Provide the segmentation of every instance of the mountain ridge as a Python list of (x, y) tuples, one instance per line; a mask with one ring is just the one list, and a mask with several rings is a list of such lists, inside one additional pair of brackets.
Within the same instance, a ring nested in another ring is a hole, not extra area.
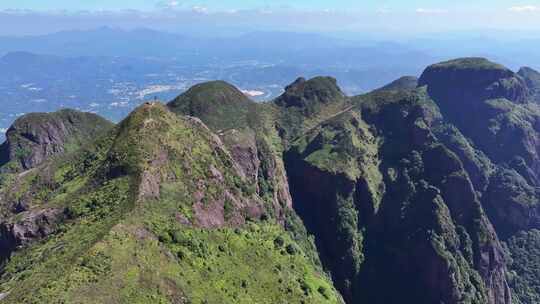
[[(540, 268), (534, 252), (539, 252), (540, 198), (540, 109), (534, 94), (533, 70), (515, 72), (482, 58), (463, 58), (428, 66), (418, 81), (406, 77), (380, 90), (357, 96), (345, 96), (333, 78), (296, 79), (275, 101), (256, 103), (225, 82), (211, 82), (196, 86), (166, 105), (150, 102), (139, 107), (113, 129), (103, 132), (92, 144), (58, 158), (52, 157), (25, 173), (5, 172), (0, 187), (0, 243), (10, 250), (2, 252), (0, 292), (7, 293), (6, 303), (46, 301), (52, 299), (73, 300), (78, 293), (88, 303), (125, 300), (182, 303), (273, 303), (284, 300), (301, 303), (482, 303), (494, 304), (531, 303), (540, 298)], [(120, 282), (124, 287), (114, 291), (106, 287)], [(27, 208), (16, 209), (22, 198)]]

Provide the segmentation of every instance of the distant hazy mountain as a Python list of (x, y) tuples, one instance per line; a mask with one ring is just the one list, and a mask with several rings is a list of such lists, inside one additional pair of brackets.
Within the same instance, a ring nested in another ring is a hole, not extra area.
[(269, 61), (273, 63), (292, 63), (296, 65), (319, 66), (376, 67), (381, 68), (394, 66), (419, 68), (434, 60), (426, 54), (400, 45), (376, 45), (368, 46), (356, 41), (333, 38), (318, 34), (283, 32), (255, 32), (235, 37), (207, 38), (200, 38), (145, 29), (126, 31), (104, 27), (87, 31), (67, 31), (41, 36), (9, 37), (0, 37), (0, 53), (20, 51), (67, 56), (111, 56), (134, 57), (171, 57), (194, 63), (206, 63), (210, 61), (259, 60)]

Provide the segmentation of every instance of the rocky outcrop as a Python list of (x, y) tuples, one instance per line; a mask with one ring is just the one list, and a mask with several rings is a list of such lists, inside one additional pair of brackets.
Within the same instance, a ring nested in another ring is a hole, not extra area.
[(16, 120), (14, 124), (9, 128), (6, 134), (7, 140), (0, 148), (0, 167), (9, 162), (13, 162), (14, 166), (19, 167), (24, 170), (36, 167), (49, 157), (72, 150), (85, 143), (95, 138), (100, 134), (112, 128), (113, 124), (102, 118), (92, 113), (85, 113), (72, 110), (63, 110), (53, 113), (35, 113), (26, 115)]
[(259, 170), (261, 165), (261, 161), (258, 156), (259, 156), (255, 134), (252, 130), (240, 131), (235, 129), (231, 129), (220, 134), (221, 139), (228, 148), (232, 156), (241, 169), (241, 173), (253, 183), (259, 184), (258, 183)]
[(0, 262), (8, 258), (16, 248), (27, 245), (44, 238), (54, 233), (58, 229), (58, 225), (64, 217), (62, 209), (42, 209), (38, 210), (26, 211), (19, 214), (14, 222), (8, 222), (0, 223)]

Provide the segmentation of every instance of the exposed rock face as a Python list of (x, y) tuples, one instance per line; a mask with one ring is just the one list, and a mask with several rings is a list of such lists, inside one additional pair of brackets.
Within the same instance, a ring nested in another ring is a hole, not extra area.
[(169, 103), (167, 107), (177, 114), (194, 116), (198, 118), (214, 132), (218, 134), (224, 145), (224, 150), (228, 151), (234, 160), (234, 166), (238, 168), (239, 174), (255, 185), (255, 190), (259, 196), (264, 197), (271, 201), (272, 207), (267, 211), (274, 214), (279, 220), (283, 220), (285, 215), (292, 205), (292, 200), (290, 196), (287, 179), (281, 156), (281, 151), (276, 151), (269, 142), (271, 137), (277, 137), (272, 127), (273, 122), (264, 115), (264, 109), (253, 101), (249, 99), (236, 88), (226, 82), (218, 81), (197, 85)]
[[(120, 159), (137, 158), (136, 166), (127, 163), (131, 168), (122, 171), (133, 172), (139, 175), (138, 199), (140, 202), (164, 199), (168, 194), (161, 191), (164, 187), (172, 187), (183, 180), (172, 168), (179, 165), (190, 174), (189, 186), (193, 196), (193, 217), (188, 225), (204, 228), (221, 228), (229, 226), (241, 226), (249, 219), (258, 219), (264, 212), (263, 203), (254, 191), (245, 186), (240, 193), (234, 188), (244, 184), (257, 185), (257, 180), (249, 179), (254, 173), (244, 169), (245, 164), (236, 161), (220, 138), (216, 135), (198, 118), (177, 116), (160, 103), (141, 105), (120, 125), (116, 144), (118, 148), (127, 146), (132, 148), (127, 155), (122, 156), (122, 152), (115, 153), (117, 148), (113, 148), (109, 153), (118, 154)], [(151, 143), (138, 143), (133, 139), (153, 137)], [(183, 130), (190, 130), (191, 135), (179, 136), (174, 133)], [(200, 176), (194, 173), (198, 170), (204, 170)], [(191, 157), (185, 156), (191, 151), (195, 151)], [(189, 138), (196, 133), (199, 138)], [(237, 151), (236, 156), (245, 154)], [(208, 150), (205, 154), (198, 150)], [(118, 144), (127, 140), (130, 142)], [(183, 143), (179, 146), (176, 141)], [(253, 156), (247, 152), (248, 157)]]
[(74, 148), (94, 138), (99, 134), (111, 128), (113, 124), (106, 120), (92, 113), (85, 113), (72, 110), (62, 110), (55, 113), (35, 113), (26, 115), (16, 120), (14, 124), (9, 128), (6, 134), (7, 140), (0, 148), (0, 166), (12, 161), (25, 170), (35, 167), (51, 156), (62, 153), (70, 148)]
[(0, 223), (0, 259), (3, 260), (9, 257), (11, 254), (17, 247), (24, 246), (44, 238), (57, 231), (58, 225), (63, 218), (63, 211), (59, 209), (40, 209), (42, 210), (26, 211), (19, 214), (16, 221)]
[(241, 169), (243, 175), (248, 178), (251, 182), (258, 183), (258, 173), (261, 165), (261, 161), (258, 157), (258, 151), (255, 133), (249, 130), (242, 132), (235, 129), (232, 129), (221, 134), (223, 141), (230, 151), (232, 156)]

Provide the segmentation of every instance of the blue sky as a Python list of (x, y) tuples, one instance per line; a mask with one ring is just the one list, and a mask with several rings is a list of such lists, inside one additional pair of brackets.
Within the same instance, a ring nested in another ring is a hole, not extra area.
[(335, 0), (331, 1), (313, 0), (297, 0), (293, 1), (287, 0), (113, 0), (1, 0), (0, 9), (19, 9), (52, 10), (64, 9), (71, 10), (111, 10), (126, 9), (151, 10), (165, 6), (183, 7), (187, 8), (197, 6), (214, 10), (243, 9), (277, 8), (281, 7), (308, 10), (325, 10), (329, 9), (346, 10), (377, 10), (384, 9), (402, 11), (415, 10), (421, 8), (435, 10), (450, 10), (454, 9), (461, 10), (469, 9), (474, 10), (487, 10), (508, 9), (512, 7), (520, 7), (524, 9), (534, 10), (533, 6), (540, 8), (540, 1), (531, 1), (527, 2), (502, 0), (441, 0), (437, 1), (419, 0), (366, 0), (362, 1), (356, 0)]

